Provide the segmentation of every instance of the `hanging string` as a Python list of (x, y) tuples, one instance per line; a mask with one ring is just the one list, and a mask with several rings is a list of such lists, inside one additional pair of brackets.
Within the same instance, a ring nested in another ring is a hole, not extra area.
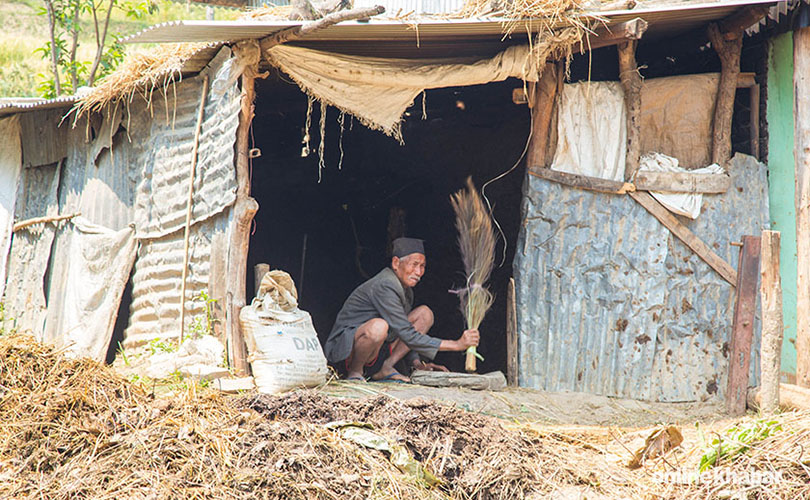
[(422, 92), (422, 121), (427, 120), (426, 103), (426, 92), (424, 89)]
[(531, 117), (531, 108), (527, 107), (529, 114), (529, 131), (524, 148), (520, 156), (510, 168), (497, 176), (484, 183), (481, 189), (481, 193), (486, 203), (496, 227), (504, 243), (502, 254), (502, 259), (498, 267), (502, 267), (506, 261), (507, 248), (508, 244), (505, 234), (495, 215), (490, 201), (485, 193), (486, 188), (491, 184), (501, 179), (516, 169), (527, 153), (532, 135), (533, 123)]
[(306, 158), (311, 153), (310, 142), (310, 136), (311, 120), (313, 109), (313, 103), (314, 99), (310, 96), (308, 96), (307, 105), (307, 111), (305, 120), (304, 135), (302, 141), (304, 145), (302, 149), (301, 156)]
[(345, 113), (341, 112), (338, 117), (338, 122), (340, 127), (339, 146), (340, 153), (338, 165), (338, 170), (342, 170), (342, 166), (344, 155), (343, 141), (344, 133), (345, 117)]
[(326, 123), (327, 105), (321, 100), (319, 129), (320, 137), (320, 141), (318, 149), (319, 160), (318, 167), (318, 183), (322, 182), (322, 171), (325, 167), (324, 153), (325, 151), (325, 133)]

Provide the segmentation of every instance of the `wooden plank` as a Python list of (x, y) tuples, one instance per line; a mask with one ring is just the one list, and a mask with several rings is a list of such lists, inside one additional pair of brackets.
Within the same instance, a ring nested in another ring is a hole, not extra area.
[(507, 309), (506, 314), (506, 330), (507, 352), (507, 381), (509, 386), (514, 387), (518, 387), (518, 372), (519, 374), (518, 353), (517, 322), (516, 313), (516, 290), (514, 278), (510, 277), (507, 290), (506, 305)]
[(526, 164), (532, 166), (547, 167), (549, 162), (546, 153), (549, 139), (552, 116), (556, 101), (557, 93), (557, 65), (549, 62), (545, 67), (539, 82), (534, 83), (531, 87), (532, 91), (529, 96), (529, 103), (532, 109), (531, 114), (531, 135), (528, 147)]
[(586, 176), (542, 168), (533, 167), (529, 169), (529, 174), (541, 178), (568, 186), (580, 189), (611, 194), (624, 194), (635, 190), (635, 185), (628, 183)]
[(629, 40), (636, 40), (640, 39), (648, 27), (647, 21), (640, 18), (635, 18), (625, 22), (598, 28), (592, 35), (588, 35), (584, 41), (579, 44), (574, 45), (573, 53), (583, 53), (590, 50), (616, 45), (627, 42)]
[(759, 159), (759, 133), (760, 97), (760, 86), (756, 84), (750, 87), (750, 106), (749, 131), (751, 155), (758, 159)]
[(641, 155), (641, 133), (640, 129), (641, 113), (641, 77), (638, 69), (635, 55), (637, 44), (637, 40), (630, 40), (618, 45), (619, 77), (624, 94), (624, 98), (627, 112), (626, 117), (626, 158), (624, 179), (629, 182), (639, 168)]
[(690, 248), (722, 277), (733, 286), (737, 284), (737, 272), (724, 260), (682, 223), (670, 212), (647, 192), (635, 192), (627, 193), (640, 204), (670, 231)]
[[(796, 385), (782, 382), (779, 386), (779, 393), (780, 395), (779, 408), (785, 411), (797, 410), (806, 411), (810, 411), (810, 389), (800, 387)], [(761, 410), (761, 406), (762, 388), (750, 388), (748, 391), (748, 407), (754, 410)]]
[(730, 176), (723, 174), (701, 174), (674, 172), (658, 172), (640, 171), (635, 174), (634, 183), (636, 190), (647, 191), (663, 191), (693, 193), (726, 193), (730, 187)]
[(736, 289), (736, 299), (732, 329), (726, 397), (726, 408), (728, 413), (735, 416), (745, 414), (749, 378), (750, 358), (756, 308), (757, 286), (759, 275), (760, 245), (760, 238), (755, 236), (743, 236), (738, 269), (738, 277)]
[(257, 297), (259, 292), (262, 280), (266, 273), (270, 271), (270, 265), (266, 263), (259, 263), (254, 266), (254, 297)]
[(794, 50), (794, 137), (796, 231), (797, 251), (797, 296), (796, 349), (797, 353), (796, 382), (800, 387), (810, 387), (810, 27), (796, 29), (793, 34)]
[(783, 334), (782, 292), (780, 274), (780, 232), (776, 231), (764, 230), (761, 236), (761, 286), (760, 291), (762, 314), (761, 350), (760, 363), (760, 382), (762, 401), (762, 410), (766, 413), (774, 413), (779, 407), (779, 388)]

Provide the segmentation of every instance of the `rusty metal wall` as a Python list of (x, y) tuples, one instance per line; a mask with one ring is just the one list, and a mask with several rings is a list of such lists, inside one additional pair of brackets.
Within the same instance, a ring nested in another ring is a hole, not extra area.
[[(556, 391), (574, 391), (653, 401), (698, 401), (724, 396), (732, 314), (733, 288), (630, 197), (582, 191), (529, 176), (524, 186), (523, 223), (514, 264), (516, 282), (519, 344), (519, 380), (521, 386)], [(679, 219), (736, 269), (739, 249), (728, 244), (746, 234), (758, 235), (768, 222), (767, 168), (749, 156), (736, 155), (731, 165), (732, 187), (726, 195), (704, 195), (702, 214), (694, 221)], [(759, 325), (757, 321), (750, 380), (756, 381), (758, 370)]]

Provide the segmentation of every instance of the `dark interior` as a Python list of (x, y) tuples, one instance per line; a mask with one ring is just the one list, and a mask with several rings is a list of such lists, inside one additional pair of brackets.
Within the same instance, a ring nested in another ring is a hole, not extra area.
[[(312, 155), (302, 156), (302, 141), (308, 98), (283, 75), (276, 74), (264, 81), (258, 81), (253, 141), (263, 154), (252, 162), (252, 194), (260, 206), (251, 238), (248, 262), (248, 298), (253, 297), (253, 266), (263, 261), (292, 275), (300, 292), (300, 307), (310, 313), (322, 343), (328, 335), (341, 304), (355, 287), (390, 263), (389, 232), (425, 239), (428, 271), (415, 289), (416, 305), (428, 304), (437, 317), (431, 335), (446, 339), (457, 339), (464, 327), (457, 296), (447, 292), (464, 284), (463, 267), (457, 247), (453, 212), (448, 199), (471, 175), (477, 187), (510, 169), (523, 153), (529, 129), (529, 108), (512, 103), (512, 90), (523, 85), (517, 80), (478, 86), (426, 91), (426, 119), (422, 120), (422, 95), (409, 110), (402, 126), (404, 145), (380, 132), (371, 130), (346, 115), (342, 133), (336, 108), (327, 109), (324, 165), (319, 183), (318, 157), (320, 106), (315, 104), (310, 131)], [(519, 226), (521, 188), (525, 171), (522, 164), (486, 188), (486, 193), (507, 242), (504, 263), (494, 271), (490, 285), (497, 299), (482, 325), (481, 352), (485, 358), (478, 371), (505, 370), (505, 297)], [(441, 352), (437, 360), (453, 370), (463, 371), (463, 354)], [(504, 246), (501, 240), (498, 249), (500, 256)]]

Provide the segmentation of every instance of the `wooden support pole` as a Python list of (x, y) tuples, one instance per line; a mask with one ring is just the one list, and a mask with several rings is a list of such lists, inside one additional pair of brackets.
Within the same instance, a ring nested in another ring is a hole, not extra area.
[(641, 90), (642, 84), (635, 56), (637, 41), (631, 40), (618, 45), (619, 74), (626, 107), (626, 132), (627, 136), (626, 149), (625, 180), (629, 182), (639, 167), (641, 154), (641, 134), (640, 130), (641, 110)]
[(181, 275), (179, 341), (182, 345), (184, 338), (184, 331), (186, 291), (186, 284), (188, 271), (189, 257), (189, 247), (190, 229), (193, 207), (193, 198), (195, 174), (198, 161), (198, 150), (202, 124), (204, 116), (204, 109), (207, 98), (210, 76), (206, 73), (203, 78), (202, 89), (195, 130), (189, 172), (187, 203), (186, 217), (184, 227), (184, 249)]
[(810, 387), (810, 27), (796, 29), (793, 33), (794, 83), (794, 145), (796, 233), (798, 266), (797, 271), (797, 309), (796, 342), (797, 360), (796, 383), (801, 387)]
[(556, 101), (558, 84), (557, 65), (553, 63), (547, 63), (539, 81), (532, 84), (528, 102), (531, 107), (531, 121), (532, 129), (527, 154), (526, 164), (531, 168), (548, 166), (549, 160), (546, 156), (552, 120), (552, 116)]
[(731, 157), (731, 129), (734, 101), (737, 85), (737, 80), (740, 69), (740, 59), (742, 44), (742, 29), (734, 33), (727, 32), (723, 34), (717, 24), (710, 24), (708, 28), (708, 36), (713, 47), (721, 61), (721, 72), (716, 101), (713, 123), (712, 148), (712, 161), (726, 168)]
[(251, 223), (258, 209), (258, 203), (250, 195), (249, 150), (250, 129), (254, 115), (255, 84), (260, 56), (259, 46), (255, 40), (241, 43), (234, 47), (237, 57), (245, 61), (245, 69), (241, 78), (241, 104), (236, 136), (236, 175), (237, 189), (230, 231), (226, 277), (226, 333), (228, 341), (230, 365), (238, 375), (246, 374), (248, 369), (246, 348), (239, 321), (239, 312), (246, 304), (246, 291), (247, 259), (249, 244)]
[(760, 267), (761, 281), (760, 291), (762, 314), (761, 353), (760, 364), (761, 410), (766, 413), (774, 413), (779, 407), (779, 389), (783, 332), (782, 292), (780, 274), (780, 232), (776, 231), (764, 230), (761, 236), (761, 263)]
[(259, 263), (254, 266), (254, 297), (258, 297), (260, 287), (262, 280), (266, 273), (270, 271), (270, 265), (266, 263)]
[(693, 251), (722, 277), (733, 286), (737, 284), (738, 274), (731, 265), (719, 256), (707, 245), (682, 223), (668, 210), (647, 192), (635, 192), (627, 193), (670, 231)]
[(751, 155), (758, 159), (760, 155), (759, 148), (760, 127), (759, 123), (760, 107), (760, 88), (759, 84), (750, 85), (750, 100), (749, 131)]
[(507, 353), (507, 381), (509, 386), (514, 387), (518, 386), (519, 373), (518, 350), (518, 341), (516, 309), (516, 290), (514, 278), (510, 277), (507, 290), (506, 310), (506, 331)]
[(726, 409), (730, 415), (744, 415), (747, 403), (747, 393), (749, 380), (750, 358), (756, 306), (757, 284), (759, 276), (760, 246), (760, 238), (755, 236), (743, 236), (737, 273), (736, 299), (731, 336), (728, 375), (728, 382), (726, 394)]

